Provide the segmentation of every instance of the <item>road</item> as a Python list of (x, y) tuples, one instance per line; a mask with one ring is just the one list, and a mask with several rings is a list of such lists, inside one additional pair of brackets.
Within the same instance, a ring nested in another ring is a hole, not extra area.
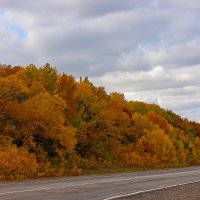
[(134, 193), (139, 191), (150, 190), (157, 188), (165, 187), (169, 186), (198, 181), (200, 181), (200, 167), (189, 167), (191, 168), (171, 169), (167, 170), (151, 171), (107, 175), (89, 176), (84, 176), (68, 178), (59, 178), (36, 180), (23, 181), (7, 182), (0, 182), (0, 200), (68, 200), (105, 200), (110, 198), (110, 197), (127, 194)]

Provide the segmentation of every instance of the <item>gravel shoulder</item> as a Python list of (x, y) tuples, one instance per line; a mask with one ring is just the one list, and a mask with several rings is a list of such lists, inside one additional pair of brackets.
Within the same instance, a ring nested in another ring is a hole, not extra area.
[(171, 188), (154, 191), (149, 192), (141, 194), (139, 194), (127, 197), (119, 198), (115, 199), (118, 200), (199, 200), (200, 198), (200, 182), (196, 183), (180, 186), (175, 187)]

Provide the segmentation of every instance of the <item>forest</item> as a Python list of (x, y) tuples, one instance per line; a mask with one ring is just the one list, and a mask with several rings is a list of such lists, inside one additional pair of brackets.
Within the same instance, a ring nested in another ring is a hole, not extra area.
[(5, 65), (0, 65), (0, 180), (28, 179), (33, 178), (75, 175), (80, 175), (84, 169), (91, 169), (99, 167), (105, 167), (114, 166), (147, 169), (156, 169), (196, 165), (200, 164), (200, 124), (181, 117), (170, 110), (166, 110), (155, 104), (151, 104), (135, 101), (127, 101), (122, 94), (113, 92), (108, 94), (103, 87), (97, 87), (87, 78), (81, 78), (77, 81), (73, 76), (63, 73), (58, 73), (57, 69), (49, 64), (39, 67), (32, 64), (25, 67)]

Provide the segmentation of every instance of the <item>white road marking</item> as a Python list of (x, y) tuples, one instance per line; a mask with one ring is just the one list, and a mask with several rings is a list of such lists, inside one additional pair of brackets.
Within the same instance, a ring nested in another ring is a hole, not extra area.
[(49, 187), (37, 188), (33, 189), (19, 190), (3, 192), (0, 193), (0, 195), (3, 195), (17, 193), (23, 193), (28, 192), (41, 191), (45, 190), (58, 189), (69, 187), (82, 186), (95, 184), (110, 183), (114, 182), (127, 181), (131, 180), (147, 178), (162, 177), (169, 176), (180, 175), (194, 173), (200, 173), (200, 170), (195, 170), (193, 171), (181, 172), (161, 174), (149, 175), (141, 176), (137, 176), (130, 178), (124, 178), (114, 179), (110, 180), (110, 179), (102, 181), (95, 181), (83, 183), (70, 185), (70, 183), (64, 185)]
[(180, 184), (167, 186), (163, 187), (155, 188), (152, 189), (139, 191), (131, 193), (121, 195), (109, 197), (110, 198), (102, 199), (105, 200), (113, 200), (119, 198), (131, 196), (135, 195), (149, 192), (154, 191), (165, 189), (172, 188), (174, 187), (186, 185), (200, 182), (200, 180), (196, 180), (198, 181), (189, 182)]

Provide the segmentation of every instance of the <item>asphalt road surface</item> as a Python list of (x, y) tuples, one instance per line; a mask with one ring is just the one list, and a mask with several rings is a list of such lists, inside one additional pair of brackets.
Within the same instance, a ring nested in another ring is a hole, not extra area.
[(163, 188), (176, 185), (200, 181), (200, 167), (191, 167), (189, 168), (173, 169), (167, 170), (151, 171), (130, 173), (114, 174), (110, 175), (90, 176), (84, 176), (69, 178), (58, 178), (38, 180), (21, 181), (11, 182), (0, 182), (0, 200), (105, 200), (114, 199), (115, 196), (119, 196), (138, 192), (150, 190), (158, 188)]

